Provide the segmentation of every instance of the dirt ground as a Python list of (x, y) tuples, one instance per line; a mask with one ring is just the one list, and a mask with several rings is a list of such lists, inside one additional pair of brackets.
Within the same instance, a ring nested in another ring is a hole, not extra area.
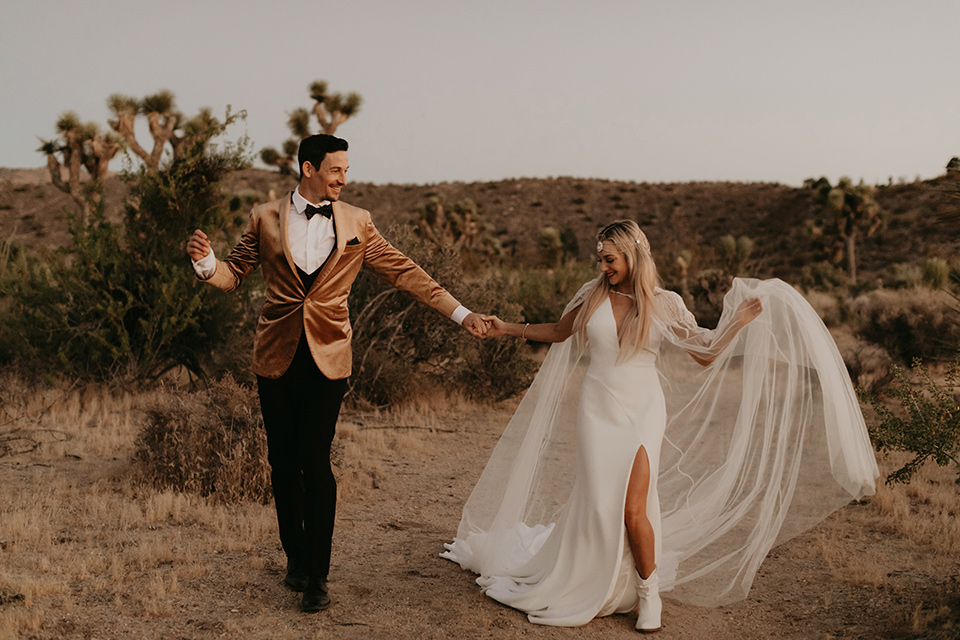
[[(314, 615), (299, 612), (299, 596), (282, 587), (283, 561), (270, 505), (242, 505), (218, 511), (193, 499), (182, 498), (150, 496), (124, 485), (129, 464), (123, 457), (30, 453), (0, 457), (0, 544), (0, 636), (28, 638), (184, 638), (578, 638), (586, 640), (633, 636), (634, 616), (621, 614), (595, 620), (581, 628), (555, 628), (529, 624), (524, 615), (482, 596), (471, 574), (437, 556), (456, 531), (461, 509), (510, 414), (510, 405), (451, 413), (418, 426), (403, 418), (346, 414), (340, 422), (354, 433), (382, 433), (384, 446), (356, 468), (341, 494), (330, 583), (333, 607)], [(710, 610), (681, 604), (666, 598), (660, 639), (960, 638), (960, 559), (904, 536), (869, 501), (849, 505), (809, 532), (775, 549), (764, 563), (747, 600)], [(92, 516), (92, 501), (119, 505), (98, 516)], [(55, 500), (42, 516), (26, 506)]]

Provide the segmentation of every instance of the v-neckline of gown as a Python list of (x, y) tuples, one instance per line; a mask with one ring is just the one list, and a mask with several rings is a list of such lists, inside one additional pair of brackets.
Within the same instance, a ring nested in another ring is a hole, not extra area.
[(615, 334), (617, 338), (618, 346), (619, 347), (620, 326), (618, 324), (616, 315), (614, 310), (611, 296), (615, 294), (610, 294), (606, 295), (606, 300), (609, 307), (610, 313), (612, 317), (614, 322)]

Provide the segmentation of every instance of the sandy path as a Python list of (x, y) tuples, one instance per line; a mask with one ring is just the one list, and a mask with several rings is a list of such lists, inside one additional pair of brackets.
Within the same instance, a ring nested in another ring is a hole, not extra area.
[[(0, 531), (0, 631), (21, 627), (22, 638), (509, 638), (582, 638), (635, 637), (633, 615), (614, 615), (578, 628), (554, 628), (529, 624), (524, 615), (481, 596), (472, 575), (437, 555), (456, 530), (461, 508), (511, 412), (483, 407), (439, 418), (444, 430), (420, 429), (390, 441), (396, 421), (344, 416), (359, 429), (373, 426), (387, 434), (387, 446), (362, 463), (376, 470), (377, 489), (370, 473), (361, 470), (341, 499), (330, 585), (334, 606), (318, 614), (301, 614), (297, 595), (282, 588), (282, 555), (275, 535), (272, 506), (242, 505), (218, 511), (194, 499), (183, 500), (186, 506), (151, 516), (150, 503), (162, 500), (123, 487), (123, 463), (65, 457), (47, 460), (32, 453), (0, 461), (0, 486), (10, 505)], [(765, 562), (747, 601), (709, 610), (666, 601), (661, 640), (958, 637), (911, 634), (910, 622), (929, 609), (944, 605), (960, 612), (960, 562), (894, 534), (888, 521), (868, 504), (852, 504), (808, 533), (776, 549)], [(131, 511), (132, 516), (93, 519), (84, 515), (84, 500), (117, 502), (112, 511)], [(12, 521), (26, 517), (46, 518), (30, 536), (16, 533)], [(59, 499), (63, 506), (45, 507), (42, 516), (30, 516), (29, 504)], [(109, 559), (74, 569), (74, 559), (105, 554)]]

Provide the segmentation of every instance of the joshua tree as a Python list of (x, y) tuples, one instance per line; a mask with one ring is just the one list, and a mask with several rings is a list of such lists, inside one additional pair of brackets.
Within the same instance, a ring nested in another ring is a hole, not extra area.
[(459, 242), (451, 220), (444, 207), (444, 200), (442, 196), (432, 196), (428, 202), (418, 209), (419, 217), (416, 229), (418, 235), (438, 247), (458, 248)]
[(724, 260), (726, 272), (735, 277), (740, 275), (744, 265), (752, 253), (754, 246), (754, 241), (750, 238), (746, 236), (741, 236), (737, 238), (729, 234), (721, 238), (720, 242)]
[[(163, 152), (168, 142), (172, 142), (178, 123), (183, 117), (175, 108), (174, 95), (168, 90), (162, 90), (139, 100), (129, 96), (114, 94), (108, 98), (107, 104), (114, 118), (107, 121), (112, 129), (121, 135), (130, 151), (140, 157), (149, 171), (157, 171)], [(152, 148), (148, 153), (136, 139), (134, 127), (137, 115), (142, 115), (146, 117), (153, 142)]]
[(287, 124), (292, 136), (283, 145), (281, 152), (272, 147), (266, 147), (261, 150), (260, 158), (265, 164), (278, 167), (282, 174), (293, 174), (294, 162), (300, 140), (311, 135), (310, 120), (311, 113), (315, 116), (319, 128), (318, 132), (333, 135), (339, 126), (359, 111), (362, 100), (361, 96), (354, 92), (344, 96), (338, 93), (328, 93), (327, 81), (319, 80), (312, 83), (309, 88), (309, 94), (314, 103), (312, 109), (298, 108), (290, 113)]
[(871, 237), (883, 227), (885, 220), (884, 215), (873, 195), (873, 188), (866, 185), (862, 181), (855, 187), (849, 177), (842, 177), (836, 186), (828, 191), (825, 198), (826, 209), (835, 215), (838, 233), (844, 244), (844, 252), (846, 256), (848, 273), (852, 281), (856, 283), (856, 244), (862, 229), (865, 237)]
[(362, 100), (361, 96), (353, 91), (345, 97), (338, 93), (329, 94), (326, 81), (319, 80), (312, 83), (309, 89), (311, 98), (315, 101), (313, 108), (313, 113), (317, 119), (323, 133), (333, 135), (338, 127), (344, 122), (359, 111)]
[[(102, 203), (103, 183), (111, 159), (125, 147), (141, 158), (148, 173), (157, 173), (168, 144), (175, 160), (188, 148), (199, 143), (201, 149), (225, 126), (216, 119), (209, 108), (203, 108), (194, 116), (188, 119), (175, 109), (174, 97), (171, 91), (163, 90), (140, 100), (119, 94), (112, 94), (106, 103), (114, 118), (107, 121), (114, 132), (101, 133), (99, 126), (93, 122), (82, 124), (74, 112), (68, 111), (61, 115), (56, 124), (58, 138), (49, 141), (41, 139), (40, 152), (44, 154), (53, 184), (73, 197), (81, 207), (84, 216)], [(135, 120), (141, 115), (146, 117), (153, 140), (152, 149), (148, 152), (135, 137)], [(225, 125), (245, 116), (243, 112), (232, 114), (228, 106)], [(67, 182), (63, 180), (63, 167), (67, 168)], [(85, 169), (89, 179), (82, 178), (81, 169)]]
[[(111, 133), (102, 133), (96, 123), (91, 122), (83, 124), (74, 112), (66, 111), (58, 119), (56, 125), (58, 137), (52, 140), (41, 140), (41, 147), (37, 150), (46, 155), (46, 164), (53, 184), (73, 198), (81, 208), (83, 218), (102, 202), (103, 184), (110, 160), (121, 150), (120, 140)], [(63, 167), (67, 168), (67, 181), (63, 180)], [(84, 179), (81, 174), (85, 171), (88, 177)]]
[(815, 180), (812, 178), (805, 179), (803, 183), (804, 187), (816, 191), (821, 198), (825, 198), (830, 189), (832, 188), (827, 177), (821, 177)]
[[(197, 142), (204, 144), (214, 135), (216, 120), (209, 108), (201, 108), (197, 115), (189, 119), (176, 109), (174, 94), (168, 90), (161, 90), (154, 94), (138, 99), (120, 94), (112, 94), (107, 101), (108, 107), (114, 118), (107, 121), (111, 128), (121, 135), (128, 149), (141, 158), (149, 172), (157, 172), (164, 153), (168, 144), (175, 159), (184, 147), (184, 143)], [(137, 116), (145, 116), (154, 145), (149, 152), (137, 141), (135, 133), (135, 124)]]

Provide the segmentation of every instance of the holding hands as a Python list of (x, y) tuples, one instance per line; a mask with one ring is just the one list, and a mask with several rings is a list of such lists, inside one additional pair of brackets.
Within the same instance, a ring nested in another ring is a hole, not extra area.
[(506, 324), (496, 316), (484, 315), (475, 313), (471, 313), (462, 321), (462, 325), (472, 336), (479, 338), (491, 338), (506, 335)]
[(461, 324), (463, 328), (475, 337), (480, 338), (488, 337), (487, 332), (488, 325), (485, 321), (485, 316), (475, 313), (469, 313), (463, 320)]
[(489, 338), (498, 337), (506, 334), (506, 324), (496, 316), (484, 315), (475, 313), (471, 313), (462, 321), (462, 326), (473, 336), (479, 338)]
[(506, 323), (496, 316), (490, 316), (484, 315), (483, 319), (487, 327), (485, 337), (490, 338), (502, 336), (507, 334)]

